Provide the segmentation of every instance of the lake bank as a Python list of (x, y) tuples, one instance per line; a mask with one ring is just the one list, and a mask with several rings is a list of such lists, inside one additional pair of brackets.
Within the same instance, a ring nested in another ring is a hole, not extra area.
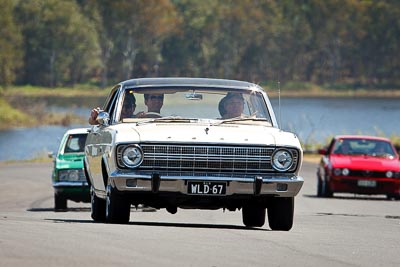
[[(275, 98), (270, 100), (282, 129), (296, 134), (300, 140), (305, 152), (315, 152), (319, 148), (327, 145), (333, 136), (341, 134), (358, 134), (388, 137), (396, 144), (400, 144), (400, 129), (397, 122), (400, 117), (400, 109), (399, 100), (394, 98), (291, 98), (285, 97), (279, 101)], [(36, 127), (23, 127), (0, 131), (0, 160), (16, 160), (36, 158), (47, 155), (49, 151), (56, 151), (60, 139), (67, 129), (78, 127), (88, 127), (87, 118), (91, 107), (69, 106), (74, 103), (64, 103), (64, 107), (57, 106), (51, 101), (46, 109), (48, 113), (66, 114), (72, 113), (83, 118), (84, 122), (80, 124), (72, 124), (67, 126), (59, 125), (44, 125)]]
[[(278, 114), (279, 110), (278, 91), (266, 88), (273, 104), (277, 118), (282, 117), (282, 127), (286, 130), (298, 133), (306, 145), (326, 142), (318, 135), (331, 136), (340, 131), (327, 129), (331, 127), (325, 120), (331, 120), (334, 111), (336, 119), (330, 123), (341, 127), (341, 133), (356, 132), (374, 135), (382, 135), (385, 131), (386, 126), (396, 120), (398, 112), (398, 99), (400, 99), (400, 90), (339, 90), (335, 91), (318, 88), (303, 90), (283, 89), (280, 94), (281, 98), (282, 116)], [(51, 89), (47, 88), (25, 87), (16, 87), (1, 93), (0, 99), (0, 131), (23, 128), (31, 128), (49, 125), (56, 125), (68, 127), (72, 125), (87, 125), (87, 118), (92, 107), (101, 106), (108, 94), (110, 89), (66, 88)], [(372, 130), (368, 130), (361, 115), (355, 118), (351, 118), (354, 113), (365, 109), (364, 114), (373, 119), (369, 121)], [(391, 128), (386, 135), (399, 144), (399, 130)], [(360, 127), (356, 129), (351, 124), (356, 120)], [(378, 105), (380, 106), (379, 111), (373, 108)], [(359, 103), (359, 99), (367, 99)], [(388, 121), (387, 116), (393, 117)], [(316, 136), (319, 141), (314, 141)]]

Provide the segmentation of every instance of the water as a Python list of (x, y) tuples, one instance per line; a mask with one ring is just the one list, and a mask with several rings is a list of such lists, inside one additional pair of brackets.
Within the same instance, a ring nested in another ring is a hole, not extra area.
[[(334, 98), (330, 99), (324, 98), (289, 98), (285, 99), (281, 99), (281, 124), (283, 129), (295, 132), (305, 144), (327, 142), (330, 137), (340, 134), (353, 134), (382, 135), (389, 137), (393, 135), (400, 135), (400, 99), (376, 98)], [(273, 105), (276, 115), (279, 121), (278, 108), (278, 99), (272, 99)]]
[[(33, 128), (21, 128), (3, 131), (0, 131), (0, 161), (9, 160), (22, 160), (45, 156), (50, 152), (57, 152), (59, 144), (63, 135), (69, 128), (82, 127), (81, 125), (72, 125), (71, 127), (55, 126), (45, 126)], [(87, 125), (82, 126), (87, 128)]]
[[(384, 135), (388, 137), (395, 135), (400, 135), (400, 103), (399, 99), (343, 98), (281, 98), (281, 114), (279, 117), (278, 99), (271, 99), (278, 121), (281, 119), (282, 128), (296, 133), (299, 137), (303, 144), (312, 144), (314, 143), (325, 144), (330, 137), (339, 134), (355, 134)], [(0, 131), (0, 161), (9, 160), (23, 160), (45, 155), (50, 151), (57, 151), (59, 142), (64, 132), (70, 128), (79, 127), (86, 127), (89, 125), (74, 125), (70, 127), (56, 126), (45, 126), (34, 128), (22, 128)], [(87, 117), (91, 108), (74, 108), (73, 111), (80, 116)], [(71, 108), (50, 107), (52, 112), (58, 111), (61, 112), (66, 111), (71, 112)]]

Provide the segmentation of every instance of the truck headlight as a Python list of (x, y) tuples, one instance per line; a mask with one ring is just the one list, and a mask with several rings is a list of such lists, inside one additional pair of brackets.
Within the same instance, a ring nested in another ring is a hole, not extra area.
[(65, 170), (60, 170), (58, 174), (58, 178), (60, 182), (64, 182), (68, 181), (73, 182), (81, 181), (80, 176), (81, 178), (80, 172), (83, 170), (75, 169), (69, 169)]
[(128, 167), (133, 168), (137, 167), (138, 166), (142, 163), (143, 159), (143, 153), (140, 147), (132, 145), (132, 146), (126, 146), (122, 152), (121, 159), (123, 164)]
[(272, 165), (275, 170), (283, 172), (286, 171), (290, 169), (293, 163), (293, 157), (291, 153), (287, 150), (283, 149), (276, 150), (272, 157)]

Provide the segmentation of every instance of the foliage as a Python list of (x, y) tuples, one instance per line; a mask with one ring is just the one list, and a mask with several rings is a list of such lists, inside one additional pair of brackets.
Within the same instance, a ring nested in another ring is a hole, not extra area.
[(4, 129), (23, 125), (30, 121), (29, 120), (28, 115), (12, 107), (2, 98), (0, 98), (0, 129)]
[[(193, 0), (85, 0), (38, 0), (26, 1), (0, 0), (0, 21), (2, 25), (0, 43), (0, 85), (11, 85), (16, 78), (16, 83), (46, 86), (63, 86), (83, 83), (94, 82), (103, 86), (133, 77), (178, 76), (198, 76), (248, 80), (252, 82), (279, 81), (291, 88), (296, 84), (300, 86), (311, 83), (332, 88), (343, 85), (347, 88), (395, 88), (400, 86), (400, 2), (396, 0), (363, 1), (355, 0), (332, 0), (328, 1), (312, 0), (266, 0), (262, 1), (246, 0), (197, 1)], [(303, 86), (297, 90), (310, 90)]]
[(93, 25), (80, 11), (79, 7), (75, 1), (43, 0), (37, 0), (33, 1), (20, 1), (16, 9), (16, 13), (18, 20), (22, 27), (22, 32), (24, 37), (25, 55), (25, 71), (21, 77), (20, 83), (38, 84), (52, 87), (63, 84), (71, 84), (84, 81), (91, 72), (95, 70), (99, 65), (99, 46), (97, 38), (97, 33)]
[(0, 68), (0, 86), (6, 87), (12, 84), (16, 78), (17, 72), (22, 65), (22, 37), (20, 32), (18, 28), (13, 19), (13, 0), (0, 0)]

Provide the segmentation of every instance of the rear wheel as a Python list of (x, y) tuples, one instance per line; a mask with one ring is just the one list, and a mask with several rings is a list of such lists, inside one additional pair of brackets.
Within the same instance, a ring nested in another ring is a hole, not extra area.
[(265, 221), (266, 214), (266, 210), (264, 207), (253, 205), (247, 205), (242, 208), (242, 216), (243, 222), (246, 227), (261, 227), (264, 225)]
[(94, 221), (99, 222), (103, 222), (105, 221), (106, 207), (106, 202), (105, 200), (100, 198), (95, 195), (93, 187), (92, 186), (90, 191), (91, 199), (91, 216)]
[(106, 194), (107, 192), (106, 201), (106, 221), (110, 223), (120, 223), (124, 224), (129, 222), (130, 212), (130, 203), (125, 201), (124, 200), (123, 196), (114, 188), (110, 185), (107, 186)]
[(285, 198), (287, 197), (281, 198), (278, 197), (273, 199), (268, 207), (268, 219), (269, 225), (272, 230), (284, 231), (288, 231), (292, 228), (293, 224), (294, 208), (294, 197)]
[(55, 211), (62, 211), (67, 209), (67, 199), (63, 196), (55, 193), (54, 196)]

